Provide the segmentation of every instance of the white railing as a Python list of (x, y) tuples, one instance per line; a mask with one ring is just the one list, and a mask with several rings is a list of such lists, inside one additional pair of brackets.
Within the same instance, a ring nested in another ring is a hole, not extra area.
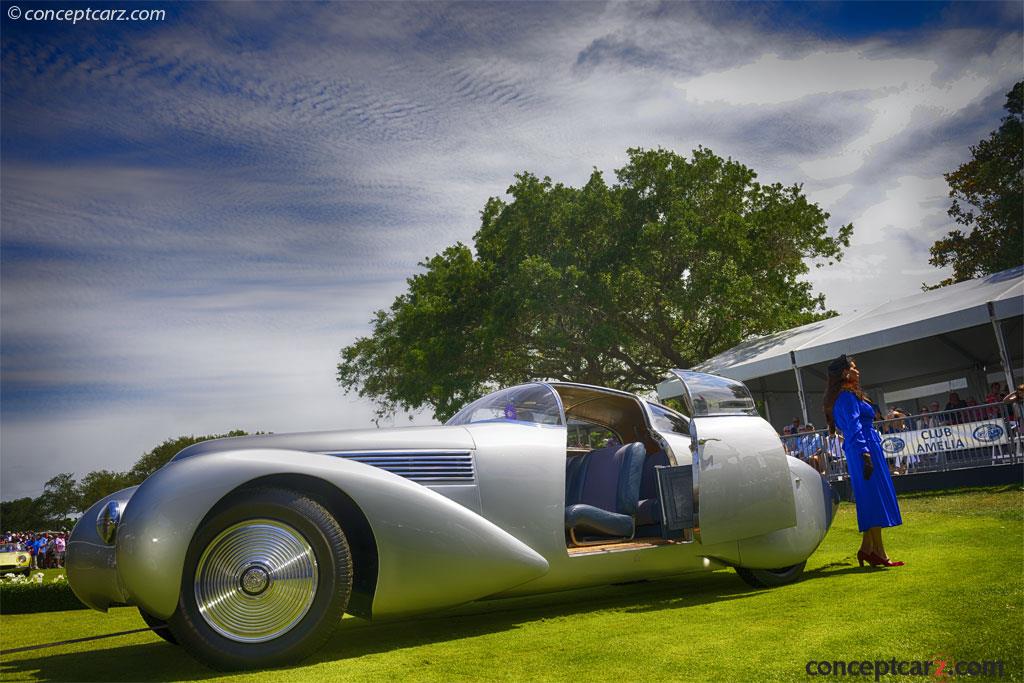
[[(1024, 462), (1020, 409), (1006, 403), (995, 403), (952, 410), (934, 412), (876, 421), (875, 427), (880, 433), (883, 449), (892, 474), (901, 475)], [(842, 436), (829, 437), (826, 429), (795, 435), (782, 435), (781, 439), (789, 454), (812, 463), (832, 481), (847, 478), (847, 464), (842, 448)]]

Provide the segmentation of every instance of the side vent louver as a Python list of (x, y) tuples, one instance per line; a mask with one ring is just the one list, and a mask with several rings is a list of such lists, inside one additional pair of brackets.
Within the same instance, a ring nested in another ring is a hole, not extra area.
[(326, 454), (352, 460), (383, 469), (408, 479), (419, 482), (474, 481), (474, 473), (472, 457), (470, 451), (404, 451), (402, 452), (335, 452)]

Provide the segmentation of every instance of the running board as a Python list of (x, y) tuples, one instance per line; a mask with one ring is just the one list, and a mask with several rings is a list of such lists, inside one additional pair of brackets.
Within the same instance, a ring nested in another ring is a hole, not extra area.
[(617, 542), (566, 548), (570, 557), (641, 550), (662, 546), (687, 544), (685, 541), (674, 539), (666, 539), (658, 537), (650, 537)]

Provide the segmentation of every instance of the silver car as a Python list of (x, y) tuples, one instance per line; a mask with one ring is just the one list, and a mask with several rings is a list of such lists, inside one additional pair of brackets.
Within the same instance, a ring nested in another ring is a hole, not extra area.
[(571, 383), (537, 382), (498, 391), (468, 405), (443, 426), (253, 436), (201, 442), (182, 451), (142, 484), (108, 496), (89, 509), (74, 528), (67, 555), (68, 581), (82, 602), (100, 611), (117, 604), (135, 605), (159, 634), (215, 668), (230, 669), (278, 666), (304, 658), (325, 642), (345, 612), (374, 620), (436, 610), (479, 599), (530, 594), (733, 567), (746, 582), (765, 587), (795, 581), (829, 528), (838, 500), (825, 479), (805, 462), (788, 457), (776, 433), (757, 413), (748, 389), (739, 382), (690, 371), (676, 371), (658, 386), (658, 402), (622, 391)]

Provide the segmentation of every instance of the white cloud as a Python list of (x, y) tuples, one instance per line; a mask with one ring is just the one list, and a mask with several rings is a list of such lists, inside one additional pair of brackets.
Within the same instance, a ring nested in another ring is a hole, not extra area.
[(814, 95), (859, 91), (880, 92), (892, 89), (900, 90), (931, 76), (937, 67), (933, 62), (915, 58), (873, 58), (866, 54), (873, 46), (866, 45), (859, 49), (838, 51), (816, 51), (794, 59), (786, 59), (776, 54), (764, 54), (751, 63), (724, 71), (709, 73), (677, 84), (690, 100), (701, 103), (721, 101), (731, 105), (757, 106), (782, 104)]
[(802, 163), (801, 167), (810, 177), (822, 180), (847, 176), (861, 168), (872, 151), (882, 144), (891, 140), (908, 129), (915, 114), (922, 108), (930, 110), (930, 115), (942, 117), (953, 114), (967, 106), (991, 86), (990, 80), (982, 77), (961, 78), (945, 87), (930, 86), (931, 71), (927, 77), (894, 93), (871, 100), (864, 106), (875, 115), (866, 133), (848, 142), (840, 154)]
[(939, 236), (935, 231), (927, 227), (928, 221), (945, 215), (948, 187), (942, 177), (927, 178), (911, 176), (903, 176), (895, 179), (895, 187), (885, 191), (885, 200), (869, 207), (853, 219), (856, 227), (855, 243), (859, 245), (875, 244), (909, 234), (932, 241)]
[[(914, 117), (922, 112), (933, 120), (954, 115), (991, 90), (994, 80), (1005, 77), (1005, 69), (988, 63), (979, 64), (959, 78), (946, 82), (935, 81), (941, 66), (938, 56), (926, 58), (895, 56), (891, 48), (882, 51), (878, 43), (866, 43), (855, 48), (838, 51), (814, 51), (794, 59), (785, 59), (776, 54), (765, 54), (753, 62), (727, 70), (706, 74), (677, 84), (690, 101), (706, 104), (723, 103), (733, 106), (774, 106), (806, 100), (809, 106), (825, 97), (843, 95), (851, 98), (849, 106), (861, 106), (871, 113), (871, 122), (866, 131), (846, 141), (838, 154), (804, 160), (799, 168), (813, 180), (826, 180), (848, 176), (862, 167), (869, 155), (881, 145), (907, 131)], [(1010, 47), (1003, 42), (1000, 52)]]
[(808, 198), (821, 206), (827, 211), (831, 205), (836, 203), (848, 194), (853, 188), (852, 184), (847, 183), (806, 192)]

